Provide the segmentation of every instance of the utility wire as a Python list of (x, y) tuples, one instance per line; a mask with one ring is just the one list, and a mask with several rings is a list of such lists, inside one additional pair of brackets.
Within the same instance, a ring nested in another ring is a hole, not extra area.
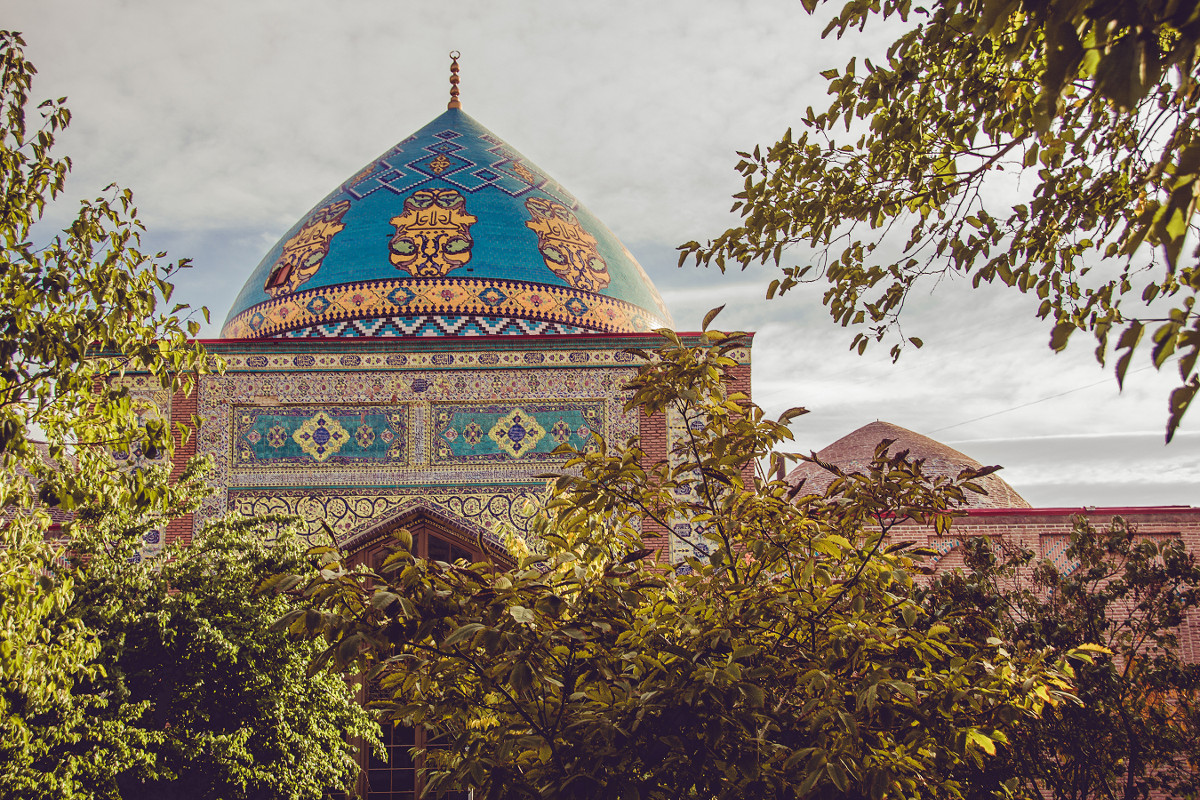
[[(1092, 388), (1104, 384), (1109, 384), (1111, 379), (1106, 379), (1068, 390), (984, 415), (958, 423), (930, 431), (929, 435), (959, 427), (979, 421), (997, 416), (1071, 394), (1080, 391)], [(1133, 370), (1133, 374), (1151, 369), (1152, 365)]]

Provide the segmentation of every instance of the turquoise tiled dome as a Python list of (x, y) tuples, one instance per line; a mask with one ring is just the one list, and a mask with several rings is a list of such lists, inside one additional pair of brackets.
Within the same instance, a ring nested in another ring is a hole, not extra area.
[(236, 298), (221, 334), (230, 339), (273, 337), (446, 336), (641, 332), (672, 325), (670, 316), (647, 274), (618, 238), (555, 181), (457, 107), (452, 108), (360, 170), (314, 207), (269, 251)]

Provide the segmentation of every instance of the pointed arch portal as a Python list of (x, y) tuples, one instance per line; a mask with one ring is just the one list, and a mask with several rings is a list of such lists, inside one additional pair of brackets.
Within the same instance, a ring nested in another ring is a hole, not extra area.
[[(483, 531), (466, 520), (462, 520), (433, 505), (417, 503), (381, 520), (370, 528), (346, 541), (344, 545), (351, 565), (379, 566), (387, 556), (393, 543), (392, 533), (404, 528), (413, 536), (413, 554), (419, 558), (449, 562), (465, 559), (470, 562), (487, 560), (505, 567), (511, 559), (483, 537)], [(360, 792), (367, 800), (414, 800), (421, 796), (423, 758), (414, 758), (410, 751), (413, 747), (437, 747), (425, 729), (385, 724), (383, 730), (384, 758), (368, 752), (361, 753), (362, 765)], [(451, 792), (437, 795), (442, 800), (468, 800), (467, 792)], [(370, 686), (363, 688), (364, 701), (369, 701)]]

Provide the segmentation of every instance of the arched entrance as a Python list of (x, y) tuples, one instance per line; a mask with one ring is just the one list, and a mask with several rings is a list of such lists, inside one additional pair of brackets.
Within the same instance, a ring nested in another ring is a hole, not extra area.
[[(484, 543), (483, 536), (468, 523), (454, 518), (439, 508), (418, 504), (395, 515), (348, 541), (345, 546), (351, 565), (379, 566), (387, 556), (394, 541), (391, 535), (396, 530), (407, 529), (413, 538), (413, 552), (418, 558), (449, 562), (464, 559), (469, 562), (488, 561), (502, 567), (509, 565), (511, 559)], [(414, 759), (410, 752), (413, 747), (437, 747), (424, 729), (385, 725), (383, 731), (385, 759), (370, 753), (362, 753), (362, 773), (359, 791), (368, 800), (415, 800), (422, 794), (422, 758)], [(467, 800), (467, 794), (455, 792), (436, 795), (444, 800)], [(369, 687), (363, 687), (364, 703), (368, 700)]]

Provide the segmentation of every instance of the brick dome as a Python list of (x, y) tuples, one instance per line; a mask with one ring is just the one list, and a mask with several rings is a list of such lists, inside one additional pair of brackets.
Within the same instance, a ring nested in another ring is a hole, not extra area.
[[(818, 452), (817, 456), (823, 461), (834, 464), (848, 472), (864, 472), (873, 460), (876, 447), (885, 439), (895, 440), (889, 452), (894, 453), (908, 449), (911, 459), (924, 459), (924, 472), (931, 476), (956, 477), (964, 468), (978, 468), (982, 466), (978, 461), (938, 441), (890, 423), (875, 421), (856, 430)], [(1002, 479), (994, 473), (976, 481), (987, 491), (986, 495), (967, 493), (967, 508), (1031, 508), (1030, 504)], [(787, 475), (786, 481), (793, 486), (804, 479), (804, 493), (822, 493), (832, 482), (835, 476), (815, 464), (806, 462), (799, 465)]]

